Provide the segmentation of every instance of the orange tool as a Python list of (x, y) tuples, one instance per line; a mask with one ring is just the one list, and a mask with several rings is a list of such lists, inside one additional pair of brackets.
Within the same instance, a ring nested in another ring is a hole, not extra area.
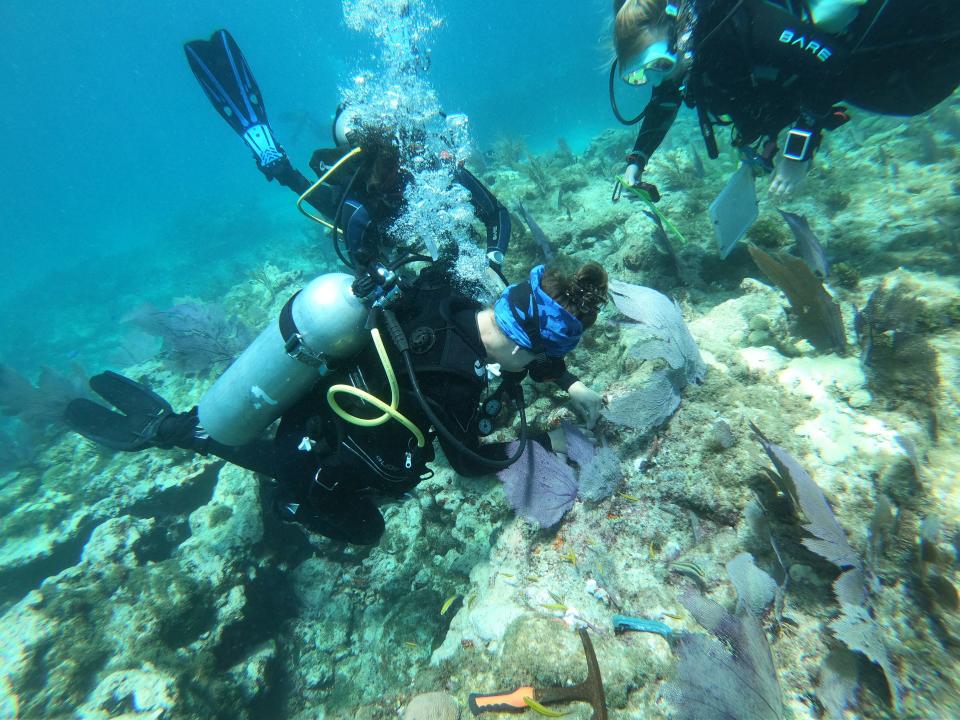
[(593, 709), (592, 720), (608, 720), (604, 691), (599, 667), (591, 641), (585, 629), (579, 629), (579, 634), (583, 645), (588, 667), (588, 675), (585, 681), (573, 687), (566, 687), (539, 689), (529, 686), (520, 687), (511, 692), (491, 695), (471, 694), (468, 699), (468, 705), (474, 716), (485, 712), (520, 712), (530, 709), (524, 699), (529, 698), (542, 705), (580, 701), (590, 703)]

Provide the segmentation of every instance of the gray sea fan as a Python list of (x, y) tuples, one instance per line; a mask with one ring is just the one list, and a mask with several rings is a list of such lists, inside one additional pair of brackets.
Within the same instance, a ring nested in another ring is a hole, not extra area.
[(616, 451), (608, 447), (604, 447), (599, 449), (589, 464), (580, 470), (579, 485), (579, 496), (588, 502), (600, 502), (613, 494), (623, 477), (620, 458)]
[(617, 308), (621, 313), (639, 324), (644, 335), (631, 350), (632, 354), (644, 360), (664, 359), (673, 370), (683, 370), (684, 384), (691, 382), (701, 383), (705, 377), (706, 367), (693, 338), (676, 303), (666, 296), (653, 289), (612, 279), (609, 284), (610, 293)]
[(646, 432), (665, 423), (679, 407), (682, 389), (691, 382), (701, 383), (705, 376), (706, 366), (676, 304), (666, 296), (649, 288), (613, 280), (610, 284), (611, 295), (619, 311), (639, 325), (642, 336), (630, 351), (632, 355), (642, 360), (664, 360), (668, 367), (654, 371), (644, 384), (632, 392), (613, 400), (603, 414), (609, 421)]
[(743, 607), (752, 615), (758, 617), (762, 615), (774, 600), (778, 589), (776, 581), (767, 573), (755, 565), (753, 556), (749, 553), (740, 553), (726, 564), (726, 569), (730, 578), (736, 589), (738, 597), (738, 607)]
[(821, 667), (816, 693), (818, 699), (823, 706), (827, 717), (831, 720), (844, 720), (844, 711), (854, 705), (858, 683), (856, 659), (853, 653), (841, 646), (831, 651)]
[(845, 532), (838, 522), (823, 492), (810, 476), (791, 455), (779, 446), (769, 441), (756, 426), (751, 423), (751, 427), (776, 470), (780, 487), (802, 512), (808, 522), (803, 527), (815, 537), (801, 540), (806, 547), (840, 568), (862, 567), (861, 559), (850, 545)]
[(589, 465), (595, 457), (597, 451), (594, 444), (581, 430), (571, 423), (567, 421), (562, 421), (561, 426), (566, 446), (566, 454), (569, 459), (582, 469)]
[(674, 371), (657, 371), (643, 385), (627, 394), (613, 399), (601, 414), (611, 422), (645, 432), (660, 426), (668, 420), (680, 405), (681, 397), (676, 381), (672, 377)]
[(162, 354), (177, 371), (192, 375), (202, 375), (208, 373), (215, 366), (232, 362), (255, 338), (254, 330), (235, 318), (228, 317), (224, 309), (217, 304), (192, 301), (178, 304), (166, 310), (158, 310), (149, 306), (137, 309), (126, 319), (148, 334), (162, 338)]
[(830, 623), (830, 631), (853, 651), (862, 653), (881, 668), (888, 684), (891, 702), (896, 710), (900, 711), (900, 687), (895, 669), (890, 659), (879, 627), (874, 620), (868, 608), (863, 605), (855, 605), (841, 601), (841, 615)]
[(713, 637), (684, 632), (678, 639), (675, 647), (678, 657), (676, 674), (663, 693), (676, 707), (675, 717), (681, 720), (715, 720), (720, 717), (735, 720), (784, 720), (785, 714), (780, 686), (767, 639), (757, 620), (747, 612), (730, 613), (718, 604), (693, 591), (681, 595), (681, 602), (695, 618)]

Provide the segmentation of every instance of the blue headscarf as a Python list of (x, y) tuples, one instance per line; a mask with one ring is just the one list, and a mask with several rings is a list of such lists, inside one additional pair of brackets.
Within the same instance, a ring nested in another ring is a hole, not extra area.
[(545, 268), (542, 264), (531, 269), (529, 280), (506, 288), (494, 306), (495, 319), (501, 330), (518, 346), (536, 353), (543, 352), (549, 357), (562, 357), (576, 347), (584, 329), (582, 323), (542, 289), (541, 283)]

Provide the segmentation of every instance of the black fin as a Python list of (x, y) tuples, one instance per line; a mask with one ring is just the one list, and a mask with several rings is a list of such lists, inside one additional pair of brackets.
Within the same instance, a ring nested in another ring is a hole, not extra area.
[(144, 385), (112, 371), (106, 371), (90, 378), (89, 383), (90, 387), (98, 394), (119, 410), (128, 415), (153, 416), (163, 413), (172, 413), (172, 407), (168, 402)]
[(185, 43), (184, 48), (188, 62), (202, 88), (217, 111), (238, 135), (243, 136), (250, 127), (257, 125), (268, 125), (267, 115), (257, 83), (238, 45), (227, 30), (222, 29), (213, 33), (209, 40), (196, 40)]
[(97, 443), (116, 450), (136, 451), (153, 445), (162, 420), (173, 412), (169, 403), (145, 386), (116, 373), (108, 371), (90, 378), (90, 388), (122, 412), (116, 412), (99, 404), (86, 399), (75, 399), (66, 406), (64, 418), (69, 427), (80, 434)]

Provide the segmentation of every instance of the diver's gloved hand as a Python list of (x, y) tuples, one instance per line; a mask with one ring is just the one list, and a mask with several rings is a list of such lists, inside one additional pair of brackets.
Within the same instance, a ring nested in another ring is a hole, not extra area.
[(623, 180), (625, 184), (632, 187), (638, 185), (640, 182), (642, 171), (639, 165), (635, 163), (629, 163), (627, 166), (623, 174)]
[(770, 194), (776, 199), (783, 199), (791, 195), (801, 187), (812, 164), (812, 160), (801, 161), (780, 157), (774, 170), (769, 189)]
[(578, 380), (571, 385), (568, 390), (572, 406), (577, 414), (581, 416), (588, 429), (593, 429), (598, 421), (603, 400), (601, 395), (588, 387), (582, 382)]

